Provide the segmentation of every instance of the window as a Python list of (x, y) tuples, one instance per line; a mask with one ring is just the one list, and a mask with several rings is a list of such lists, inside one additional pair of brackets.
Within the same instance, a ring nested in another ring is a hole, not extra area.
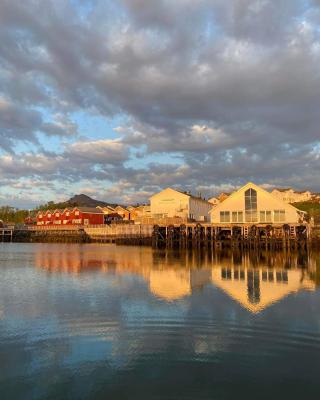
[(230, 222), (230, 212), (228, 211), (221, 211), (220, 214), (220, 222)]
[(272, 222), (272, 215), (271, 211), (260, 211), (260, 222)]
[(237, 222), (242, 223), (243, 221), (243, 212), (241, 211), (236, 211), (232, 212), (232, 222)]
[(245, 192), (245, 214), (246, 222), (257, 222), (258, 218), (257, 217), (257, 191), (251, 188)]
[(284, 222), (285, 220), (285, 210), (274, 210), (274, 222)]

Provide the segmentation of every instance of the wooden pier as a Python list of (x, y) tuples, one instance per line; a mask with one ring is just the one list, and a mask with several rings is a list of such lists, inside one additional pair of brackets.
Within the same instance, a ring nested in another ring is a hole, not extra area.
[(196, 224), (187, 224), (163, 226), (159, 225), (153, 225), (152, 245), (157, 248), (160, 247), (178, 247), (182, 248), (211, 247), (219, 248), (226, 247), (254, 249), (259, 248), (273, 249), (296, 248), (307, 248), (310, 238), (310, 227), (306, 224), (262, 225), (238, 225), (240, 226), (219, 224), (220, 225), (202, 224), (198, 223)]
[(1, 242), (11, 242), (13, 241), (13, 237), (14, 227), (12, 226), (3, 226), (1, 227), (0, 228), (0, 237)]

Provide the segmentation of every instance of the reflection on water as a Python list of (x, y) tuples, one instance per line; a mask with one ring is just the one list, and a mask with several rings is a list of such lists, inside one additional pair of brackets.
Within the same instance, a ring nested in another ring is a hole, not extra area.
[(139, 247), (117, 247), (112, 245), (8, 244), (0, 245), (0, 364), (3, 368), (0, 375), (0, 399), (140, 399), (270, 399), (313, 399), (319, 397), (320, 339), (320, 254), (261, 252), (257, 253), (194, 251), (170, 251)]
[(252, 313), (257, 313), (288, 295), (303, 290), (315, 290), (316, 262), (315, 258), (306, 253), (275, 253), (269, 252), (247, 253), (224, 251), (176, 251), (168, 250), (156, 251), (149, 248), (131, 248), (110, 246), (106, 252), (106, 247), (97, 245), (93, 247), (74, 246), (70, 250), (68, 246), (62, 251), (56, 252), (52, 245), (43, 245), (36, 253), (36, 266), (52, 272), (78, 273), (98, 270), (100, 272), (119, 275), (128, 273), (141, 275), (148, 283), (150, 292), (160, 298), (171, 301), (191, 295), (193, 291), (207, 284), (214, 284)]

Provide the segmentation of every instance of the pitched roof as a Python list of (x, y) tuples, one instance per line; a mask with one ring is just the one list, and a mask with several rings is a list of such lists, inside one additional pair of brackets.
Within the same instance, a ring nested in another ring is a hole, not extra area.
[(174, 189), (169, 187), (167, 188), (166, 188), (157, 193), (156, 193), (149, 198), (151, 198), (168, 189), (176, 192), (194, 199), (200, 201), (207, 203), (209, 202), (201, 197), (193, 195), (191, 193), (184, 191), (180, 191), (182, 190)]

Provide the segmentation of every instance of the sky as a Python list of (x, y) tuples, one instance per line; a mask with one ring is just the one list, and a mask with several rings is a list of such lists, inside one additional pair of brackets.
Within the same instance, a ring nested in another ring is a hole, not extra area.
[(230, 191), (250, 181), (267, 188), (288, 186), (320, 192), (320, 0), (12, 0), (0, 0), (0, 205), (30, 208), (50, 200), (62, 201), (80, 192), (105, 201), (129, 204), (147, 201), (149, 196), (163, 188), (171, 186), (208, 197), (223, 191)]

